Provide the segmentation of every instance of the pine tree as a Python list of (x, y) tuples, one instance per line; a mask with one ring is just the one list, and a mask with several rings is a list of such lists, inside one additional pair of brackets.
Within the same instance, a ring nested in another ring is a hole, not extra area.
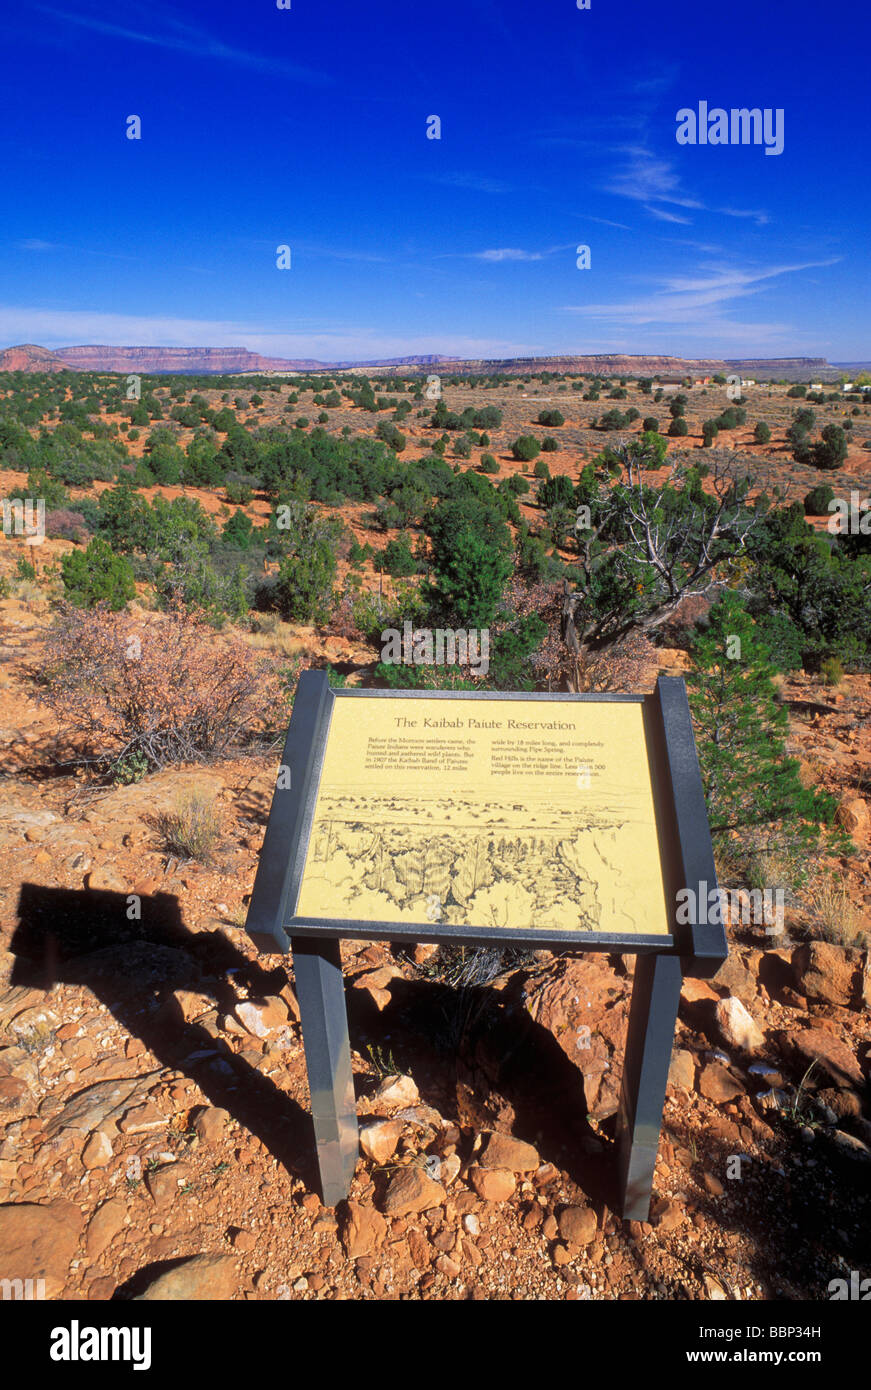
[(820, 825), (828, 827), (826, 848), (844, 850), (845, 842), (834, 824), (836, 800), (827, 793), (802, 785), (799, 762), (787, 755), (788, 711), (776, 701), (775, 668), (752, 620), (736, 595), (728, 591), (710, 610), (708, 628), (695, 639), (691, 669), (686, 676), (712, 835), (719, 846), (748, 851), (775, 851), (799, 866), (820, 844)]

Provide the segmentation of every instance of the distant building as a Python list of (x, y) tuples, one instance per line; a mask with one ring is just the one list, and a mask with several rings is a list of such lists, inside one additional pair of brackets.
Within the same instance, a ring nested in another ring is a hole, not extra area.
[(814, 392), (823, 391), (823, 383), (811, 383), (809, 389)]

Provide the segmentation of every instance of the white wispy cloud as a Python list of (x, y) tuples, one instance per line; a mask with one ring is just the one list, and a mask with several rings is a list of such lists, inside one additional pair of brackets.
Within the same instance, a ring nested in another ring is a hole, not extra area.
[(543, 259), (543, 254), (539, 252), (532, 252), (517, 248), (508, 247), (490, 249), (479, 252), (472, 253), (474, 259), (492, 263), (531, 261), (537, 261)]
[[(666, 278), (661, 287), (649, 295), (618, 302), (562, 306), (565, 311), (625, 325), (672, 327), (686, 328), (695, 325), (709, 332), (714, 328), (721, 333), (737, 326), (731, 323), (725, 310), (730, 303), (757, 294), (771, 281), (806, 270), (835, 264), (838, 258), (828, 260), (770, 266), (756, 269), (742, 269), (724, 266), (711, 269), (693, 276), (675, 275)], [(786, 325), (768, 325), (773, 330), (783, 330)]]
[(760, 209), (709, 206), (697, 198), (689, 195), (683, 187), (680, 175), (671, 160), (656, 155), (644, 146), (620, 147), (617, 153), (623, 156), (624, 162), (610, 177), (604, 187), (607, 192), (642, 204), (647, 212), (659, 220), (681, 223), (691, 225), (692, 219), (653, 205), (661, 204), (699, 212), (710, 212), (740, 219), (754, 220), (759, 227), (771, 222), (768, 213)]
[(622, 197), (643, 203), (664, 202), (691, 209), (703, 209), (703, 204), (696, 199), (688, 197), (682, 189), (679, 175), (668, 160), (658, 157), (644, 147), (635, 146), (622, 149), (627, 161), (611, 177), (606, 186), (606, 191)]
[(672, 212), (661, 209), (645, 204), (644, 207), (646, 211), (659, 220), (684, 225), (691, 225), (691, 219)]
[[(35, 9), (57, 20), (107, 36), (193, 56), (228, 62), (254, 70), (283, 76), (312, 85), (331, 85), (333, 79), (324, 73), (274, 56), (256, 53), (227, 44), (204, 29), (179, 20), (172, 14), (152, 5), (139, 8), (142, 19), (150, 28), (146, 31), (115, 22), (119, 11), (112, 9), (113, 20), (94, 14), (79, 13), (37, 3)], [(128, 17), (132, 7), (127, 5), (121, 13)]]

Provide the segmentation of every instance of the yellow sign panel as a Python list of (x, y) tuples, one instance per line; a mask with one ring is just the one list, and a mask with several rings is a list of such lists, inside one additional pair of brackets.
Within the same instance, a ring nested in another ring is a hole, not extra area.
[(300, 918), (445, 924), (469, 927), (669, 936), (669, 930), (641, 703), (337, 697), (334, 704), (296, 913)]

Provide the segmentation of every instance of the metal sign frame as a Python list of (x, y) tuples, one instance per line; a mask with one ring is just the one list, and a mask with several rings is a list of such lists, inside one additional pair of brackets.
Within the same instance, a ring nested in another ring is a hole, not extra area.
[[(533, 694), (529, 693), (331, 689), (325, 672), (309, 671), (301, 675), (281, 764), (290, 771), (288, 786), (280, 780), (274, 794), (245, 927), (262, 953), (293, 954), (324, 1204), (333, 1205), (347, 1195), (358, 1155), (357, 1125), (339, 941), (344, 937), (417, 942), (459, 941), (477, 946), (500, 943), (548, 949), (631, 953), (637, 955), (618, 1120), (620, 1207), (625, 1218), (647, 1219), (664, 1101), (683, 974), (710, 977), (728, 955), (725, 930), (721, 922), (676, 920), (679, 890), (716, 890), (718, 883), (684, 679), (660, 676), (653, 694)], [(335, 701), (358, 699), (557, 702), (640, 703), (650, 769), (664, 890), (671, 919), (669, 936), (542, 929), (483, 928), (443, 923), (348, 921), (295, 915)]]

